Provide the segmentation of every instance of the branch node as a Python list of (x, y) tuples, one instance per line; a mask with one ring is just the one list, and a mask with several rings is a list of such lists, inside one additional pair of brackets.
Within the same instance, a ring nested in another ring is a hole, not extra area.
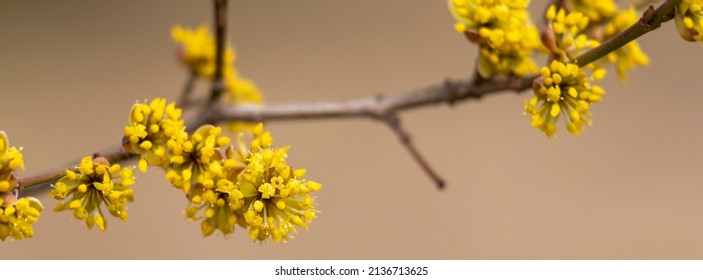
[(443, 86), (446, 97), (445, 99), (448, 105), (453, 108), (453, 107), (459, 99), (460, 100), (459, 92), (457, 84), (456, 84), (449, 79), (445, 79), (443, 83)]

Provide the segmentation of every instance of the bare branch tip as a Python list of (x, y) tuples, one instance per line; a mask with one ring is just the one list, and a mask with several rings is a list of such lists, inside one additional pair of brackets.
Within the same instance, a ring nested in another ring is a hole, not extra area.
[(438, 179), (440, 180), (436, 181), (437, 188), (441, 191), (444, 190), (446, 185), (444, 180), (442, 179)]

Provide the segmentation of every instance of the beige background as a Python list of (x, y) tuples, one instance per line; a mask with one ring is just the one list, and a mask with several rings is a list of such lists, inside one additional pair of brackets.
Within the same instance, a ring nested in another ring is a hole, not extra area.
[[(521, 113), (524, 95), (502, 94), (449, 107), (439, 106), (404, 113), (403, 117), (418, 146), (449, 183), (446, 191), (437, 191), (386, 126), (366, 120), (336, 120), (281, 122), (269, 124), (278, 145), (291, 144), (290, 161), (293, 166), (308, 168), (308, 177), (325, 184), (318, 196), (319, 218), (286, 245), (252, 243), (243, 229), (227, 240), (218, 235), (202, 239), (198, 223), (188, 223), (180, 215), (186, 204), (181, 194), (171, 189), (158, 169), (138, 176), (137, 199), (129, 208), (131, 220), (126, 224), (110, 218), (108, 232), (89, 231), (69, 213), (52, 213), (54, 202), (41, 195), (47, 209), (35, 227), (35, 239), (0, 244), (0, 259), (154, 259), (390, 259), (703, 259), (703, 173), (701, 167), (703, 132), (699, 122), (703, 116), (700, 73), (702, 45), (682, 42), (670, 24), (640, 40), (653, 63), (651, 67), (633, 71), (627, 84), (618, 83), (613, 70), (602, 85), (608, 92), (604, 102), (593, 108), (594, 125), (577, 138), (563, 132), (551, 141), (529, 126), (529, 118)], [(27, 169), (20, 172), (20, 178), (59, 166), (114, 145), (120, 140), (131, 104), (138, 99), (177, 98), (187, 73), (175, 61), (169, 30), (176, 23), (188, 26), (212, 22), (210, 1), (1, 1), (0, 6), (0, 128), (8, 133), (12, 145), (23, 147)], [(230, 9), (230, 30), (238, 52), (237, 65), (243, 75), (256, 80), (269, 102), (345, 99), (412, 89), (471, 74), (476, 49), (454, 32), (445, 1), (232, 1)], [(542, 10), (543, 2), (536, 1), (534, 11)], [(202, 83), (197, 92), (204, 93), (208, 86)]]

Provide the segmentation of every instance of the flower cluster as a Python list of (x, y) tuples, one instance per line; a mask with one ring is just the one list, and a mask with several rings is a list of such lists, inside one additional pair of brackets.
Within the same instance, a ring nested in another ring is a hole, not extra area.
[[(209, 33), (208, 29), (204, 24), (195, 29), (186, 29), (176, 25), (171, 31), (171, 35), (174, 41), (180, 43), (181, 47), (179, 51), (179, 57), (182, 63), (188, 66), (196, 75), (211, 78), (214, 76), (215, 64), (215, 42), (213, 38)], [(223, 77), (232, 77), (236, 75), (236, 71), (232, 65), (235, 59), (235, 53), (232, 48), (228, 47), (224, 52)]]
[[(181, 61), (195, 74), (200, 77), (204, 77), (210, 79), (213, 77), (215, 64), (215, 39), (210, 35), (206, 26), (203, 25), (194, 30), (187, 29), (177, 26), (172, 29), (172, 39), (181, 45), (180, 55)], [(236, 54), (232, 47), (227, 47), (225, 51), (223, 66), (223, 76), (225, 83), (225, 102), (235, 105), (246, 104), (253, 104), (258, 105), (263, 102), (262, 94), (253, 82), (240, 76), (234, 65)], [(244, 132), (250, 132), (254, 128), (255, 124), (249, 122), (233, 121), (227, 124), (231, 131), (235, 133)]]
[(14, 147), (10, 147), (8, 138), (4, 131), (0, 131), (0, 193), (4, 192), (8, 192), (15, 188), (17, 183), (13, 172), (18, 168), (24, 169), (24, 165), (23, 156), (20, 149)]
[(130, 188), (135, 182), (132, 169), (128, 167), (122, 167), (118, 164), (110, 165), (107, 159), (101, 157), (93, 158), (86, 156), (81, 161), (79, 166), (74, 169), (67, 169), (64, 175), (54, 186), (50, 193), (51, 197), (62, 201), (55, 206), (55, 211), (72, 210), (75, 217), (80, 220), (85, 220), (88, 228), (92, 229), (95, 224), (100, 230), (105, 231), (107, 224), (101, 206), (104, 202), (110, 214), (127, 222), (128, 217), (125, 204), (134, 200), (134, 191)]
[[(206, 237), (218, 230), (226, 236), (233, 233), (236, 225), (249, 229), (250, 238), (261, 241), (271, 238), (274, 242), (284, 242), (296, 231), (295, 226), (307, 229), (308, 223), (315, 218), (314, 198), (309, 194), (322, 188), (319, 183), (304, 180), (305, 169), (294, 169), (286, 164), (288, 147), (273, 149), (271, 133), (263, 130), (263, 125), (259, 124), (250, 129), (253, 138), (247, 147), (240, 133), (236, 148), (232, 146), (230, 138), (222, 135), (222, 130), (219, 126), (203, 125), (191, 134), (187, 133), (180, 117), (180, 110), (174, 108), (172, 103), (166, 107), (164, 99), (155, 99), (150, 105), (139, 103), (134, 106), (130, 115), (130, 125), (126, 127), (124, 140), (127, 150), (141, 155), (140, 169), (146, 170), (146, 165), (158, 166), (164, 170), (166, 179), (176, 188), (181, 190), (188, 197), (189, 205), (184, 215), (192, 220), (201, 220), (201, 230)], [(101, 185), (109, 177), (99, 177), (106, 172), (112, 173), (114, 166), (107, 169), (96, 167), (93, 173), (80, 172), (83, 174), (98, 174), (88, 179), (69, 171), (52, 192), (52, 196), (63, 198), (71, 194), (80, 194), (95, 190), (109, 196)], [(80, 205), (91, 205), (91, 201), (80, 200), (81, 196), (61, 204), (59, 209), (72, 208), (77, 218), (86, 217), (85, 213), (95, 209)], [(104, 219), (96, 217), (89, 220), (89, 227), (93, 222), (103, 229)], [(123, 179), (121, 184), (129, 186), (134, 180)], [(89, 188), (86, 180), (94, 182), (95, 189)], [(252, 84), (240, 84), (239, 87), (252, 87)], [(82, 162), (80, 170), (93, 168), (84, 167)], [(84, 159), (86, 165), (90, 163), (89, 159)], [(86, 197), (103, 197), (90, 195)]]
[[(559, 6), (551, 5), (546, 12), (546, 25), (539, 36), (525, 8), (530, 4), (528, 0), (448, 0), (449, 9), (456, 20), (455, 30), (466, 35), (470, 41), (479, 45), (479, 57), (476, 69), (482, 78), (490, 78), (499, 74), (522, 76), (538, 71), (541, 75), (534, 85), (535, 97), (525, 101), (525, 112), (532, 116), (532, 125), (552, 137), (556, 132), (555, 123), (560, 115), (567, 114), (567, 129), (574, 134), (580, 134), (584, 126), (590, 124), (590, 104), (600, 101), (604, 90), (597, 86), (592, 86), (590, 82), (602, 79), (605, 74), (604, 66), (608, 62), (613, 63), (621, 80), (625, 79), (628, 71), (636, 66), (647, 65), (650, 61), (635, 40), (600, 59), (585, 65), (578, 61), (579, 57), (627, 29), (639, 19), (634, 9), (619, 11), (614, 1), (574, 0), (561, 1)], [(698, 35), (703, 22), (702, 0), (685, 0), (679, 5), (677, 16), (681, 26), (692, 36)], [(534, 50), (548, 52), (551, 64), (538, 70), (530, 56)]]
[[(582, 42), (585, 40), (590, 40), (588, 48), (596, 47), (600, 42), (604, 42), (616, 36), (637, 22), (639, 18), (635, 9), (631, 7), (620, 11), (612, 0), (604, 1), (573, 0), (565, 2), (566, 10), (571, 11), (566, 17), (576, 15), (585, 17), (589, 19), (588, 23), (584, 23), (579, 29), (581, 39), (576, 42)], [(627, 71), (637, 66), (644, 66), (649, 64), (649, 58), (641, 49), (635, 39), (624, 46), (617, 49), (594, 63), (596, 67), (604, 67), (607, 62), (614, 64), (620, 81), (627, 79)], [(568, 58), (572, 60), (584, 51), (579, 52), (572, 52)], [(550, 11), (555, 8), (550, 7)], [(548, 11), (548, 20), (550, 16)], [(561, 9), (558, 13), (562, 13)], [(588, 39), (584, 38), (588, 35)]]
[(601, 41), (606, 41), (628, 28), (638, 20), (636, 13), (633, 9), (618, 12), (616, 7), (612, 1), (598, 1), (575, 0), (563, 2), (566, 8), (558, 8), (552, 4), (547, 10), (546, 15), (547, 25), (541, 34), (542, 43), (552, 53), (550, 66), (540, 68), (540, 76), (533, 84), (534, 97), (524, 102), (525, 112), (531, 116), (531, 125), (550, 137), (557, 133), (556, 123), (563, 114), (568, 132), (576, 135), (580, 134), (585, 126), (591, 124), (590, 104), (600, 102), (605, 91), (600, 87), (590, 83), (602, 79), (606, 73), (604, 68), (606, 61), (614, 64), (621, 79), (625, 79), (628, 70), (638, 65), (645, 65), (649, 62), (647, 55), (642, 52), (637, 42), (633, 41), (600, 59), (586, 65), (578, 64), (579, 56), (590, 50), (599, 46)]
[(540, 72), (540, 77), (533, 86), (535, 95), (529, 101), (525, 100), (525, 110), (531, 117), (531, 125), (550, 137), (556, 134), (556, 123), (560, 116), (564, 115), (567, 130), (576, 135), (580, 134), (585, 124), (590, 126), (590, 104), (602, 101), (602, 95), (606, 93), (600, 86), (591, 85), (590, 80), (597, 81), (603, 78), (606, 70), (602, 69), (595, 70), (591, 77), (586, 76), (585, 71), (575, 64), (561, 62), (554, 60), (549, 67), (541, 67)]
[(526, 0), (449, 0), (449, 9), (457, 21), (455, 28), (458, 32), (466, 34), (470, 41), (479, 44), (480, 48), (477, 70), (485, 78), (500, 74), (511, 74), (522, 76), (536, 72), (537, 68), (531, 57), (532, 53), (539, 45), (539, 37), (536, 29), (531, 22), (529, 15), (526, 9), (530, 1)]
[(32, 224), (37, 221), (43, 208), (42, 204), (36, 198), (30, 197), (17, 199), (14, 195), (7, 195), (10, 193), (0, 193), (0, 240), (5, 241), (7, 237), (11, 237), (16, 240), (20, 240), (33, 237), (34, 233)]
[(210, 125), (204, 125), (184, 141), (181, 142), (173, 140), (169, 142), (168, 147), (170, 151), (169, 166), (166, 170), (166, 177), (175, 187), (180, 189), (186, 194), (190, 193), (191, 186), (198, 184), (202, 184), (208, 186), (214, 186), (214, 177), (222, 175), (223, 169), (221, 162), (222, 157), (218, 150), (230, 144), (230, 139), (225, 136), (220, 136), (221, 132), (221, 128)]
[[(637, 41), (631, 41), (631, 42), (611, 53), (606, 56), (607, 60), (615, 65), (618, 76), (621, 80), (627, 79), (627, 71), (632, 68), (639, 65), (644, 66), (649, 64), (649, 58), (641, 49)], [(603, 41), (610, 39), (631, 26), (639, 20), (637, 13), (633, 8), (632, 8), (618, 12), (613, 18), (603, 29)]]
[(607, 20), (616, 14), (617, 10), (617, 6), (615, 4), (612, 0), (566, 0), (565, 4), (569, 11), (582, 13), (584, 15), (592, 22), (596, 23)]
[(166, 100), (162, 98), (156, 98), (150, 103), (138, 103), (133, 106), (129, 118), (129, 125), (125, 127), (125, 135), (123, 142), (125, 150), (131, 153), (140, 154), (141, 158), (138, 165), (141, 172), (146, 172), (148, 165), (152, 165), (165, 167), (168, 163), (168, 156), (166, 146), (168, 142), (174, 139), (181, 139), (187, 136), (184, 130), (184, 122), (181, 118), (182, 113), (181, 109), (176, 109), (174, 101), (166, 106)]
[(599, 46), (599, 41), (589, 38), (584, 32), (589, 24), (589, 18), (578, 12), (573, 12), (567, 13), (565, 9), (561, 8), (557, 10), (555, 6), (551, 5), (548, 9), (546, 14), (546, 18), (548, 22), (548, 28), (544, 31), (542, 38), (544, 44), (557, 58), (563, 61), (571, 60), (581, 54), (586, 50)]
[(682, 0), (676, 9), (675, 18), (677, 28), (682, 38), (688, 41), (694, 41), (703, 42), (703, 0)]
[(218, 230), (227, 235), (233, 232), (236, 224), (249, 229), (249, 235), (252, 240), (263, 241), (270, 238), (275, 242), (285, 242), (296, 230), (295, 226), (307, 229), (309, 223), (317, 216), (314, 207), (314, 199), (311, 193), (320, 189), (322, 184), (302, 179), (306, 172), (304, 169), (294, 169), (286, 163), (288, 147), (280, 148), (271, 148), (272, 138), (269, 132), (263, 130), (263, 124), (258, 124), (253, 131), (254, 137), (248, 148), (240, 136), (236, 149), (230, 145), (221, 161), (222, 170), (213, 178), (214, 184), (206, 183), (198, 183), (188, 195), (190, 204), (185, 213), (191, 219), (202, 219), (201, 226), (203, 235), (207, 236)]
[(23, 156), (21, 152), (21, 148), (10, 147), (8, 138), (4, 131), (0, 131), (0, 240), (4, 241), (9, 237), (18, 240), (30, 238), (34, 235), (32, 224), (37, 221), (43, 208), (42, 204), (34, 197), (18, 198), (19, 193), (18, 184), (15, 174), (15, 170), (19, 168), (24, 168)]

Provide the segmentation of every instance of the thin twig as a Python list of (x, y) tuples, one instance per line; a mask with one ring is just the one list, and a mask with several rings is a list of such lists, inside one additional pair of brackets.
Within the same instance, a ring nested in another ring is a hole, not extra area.
[(573, 62), (582, 67), (620, 48), (630, 42), (645, 34), (658, 28), (663, 23), (673, 18), (674, 9), (682, 0), (667, 0), (659, 6), (655, 11), (651, 5), (644, 13), (641, 19), (624, 31), (604, 42), (597, 47), (592, 49), (576, 58)]
[(223, 66), (224, 61), (227, 20), (227, 0), (214, 0), (215, 36), (215, 42), (216, 46), (215, 53), (215, 65), (214, 74), (210, 98), (210, 104), (214, 104), (218, 100), (224, 89), (223, 74), (224, 67)]
[(180, 97), (180, 101), (177, 103), (179, 107), (183, 108), (188, 107), (189, 107), (192, 101), (193, 101), (191, 98), (194, 87), (195, 82), (197, 79), (197, 74), (195, 71), (191, 71), (187, 79)]
[(400, 118), (396, 114), (390, 115), (385, 119), (386, 123), (396, 135), (405, 148), (409, 151), (414, 160), (417, 162), (425, 173), (435, 184), (441, 191), (445, 186), (445, 182), (438, 174), (430, 165), (428, 161), (419, 153), (419, 151), (413, 143), (410, 134), (402, 127)]

